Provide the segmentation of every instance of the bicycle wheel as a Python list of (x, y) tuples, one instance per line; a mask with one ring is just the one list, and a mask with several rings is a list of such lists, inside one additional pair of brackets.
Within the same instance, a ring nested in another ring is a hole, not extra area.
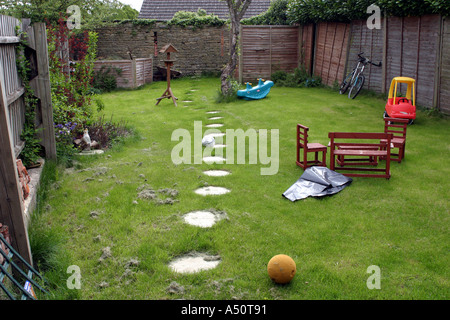
[(350, 73), (346, 77), (341, 84), (339, 92), (340, 94), (344, 94), (348, 89), (350, 85), (350, 82), (354, 73), (354, 71)]
[(360, 74), (355, 80), (354, 82), (353, 82), (348, 95), (349, 98), (353, 99), (358, 95), (362, 88), (364, 84), (365, 80), (365, 76), (362, 74)]

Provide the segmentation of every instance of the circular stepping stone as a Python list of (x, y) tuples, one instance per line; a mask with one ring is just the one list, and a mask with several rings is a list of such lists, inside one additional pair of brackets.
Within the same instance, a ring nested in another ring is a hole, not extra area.
[(207, 120), (216, 120), (223, 119), (223, 117), (212, 117)]
[(218, 214), (220, 213), (215, 213), (208, 211), (194, 211), (186, 214), (185, 214), (183, 218), (185, 222), (191, 225), (206, 228), (212, 227), (214, 224), (223, 219), (227, 217), (225, 213)]
[(169, 263), (169, 267), (174, 271), (180, 273), (193, 273), (205, 270), (213, 269), (220, 263), (221, 259), (219, 256), (214, 256), (201, 253), (192, 253), (182, 256)]
[(211, 128), (216, 128), (224, 126), (224, 124), (209, 124), (207, 125), (206, 126), (206, 127)]
[(203, 187), (196, 190), (195, 189), (195, 193), (201, 195), (205, 196), (210, 195), (221, 195), (229, 193), (231, 190), (221, 187), (211, 186), (207, 186), (209, 187)]
[(221, 137), (225, 136), (225, 133), (221, 132), (217, 132), (219, 133), (213, 133), (206, 135), (209, 136), (210, 136), (214, 138), (217, 137)]
[(90, 151), (85, 150), (79, 153), (75, 153), (75, 155), (83, 156), (87, 156), (103, 154), (104, 152), (103, 150), (97, 149), (95, 150), (88, 150)]
[(221, 164), (225, 161), (226, 161), (226, 159), (222, 157), (216, 156), (208, 156), (210, 157), (205, 157), (201, 160), (204, 160), (202, 161), (208, 164), (216, 163)]
[(209, 114), (216, 114), (221, 112), (219, 111), (209, 111), (205, 113)]
[(230, 174), (231, 174), (231, 172), (223, 170), (208, 170), (203, 172), (205, 175), (218, 177), (221, 176), (226, 176)]
[(189, 100), (185, 100), (181, 102), (187, 103), (190, 103), (194, 101)]

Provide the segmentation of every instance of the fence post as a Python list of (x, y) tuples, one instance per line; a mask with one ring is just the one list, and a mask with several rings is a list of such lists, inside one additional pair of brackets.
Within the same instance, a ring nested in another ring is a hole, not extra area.
[(51, 95), (49, 65), (47, 40), (46, 25), (43, 23), (36, 23), (33, 25), (34, 33), (38, 68), (39, 74), (37, 80), (37, 92), (36, 93), (41, 103), (43, 127), (43, 143), (47, 159), (56, 160), (56, 145), (54, 129), (53, 111), (51, 97)]
[(18, 178), (13, 142), (10, 133), (9, 114), (5, 87), (4, 72), (2, 64), (0, 62), (0, 160), (0, 222), (5, 225), (8, 225), (11, 233), (12, 244), (23, 258), (32, 265), (32, 259), (28, 236), (23, 214), (24, 210), (22, 201), (20, 184)]
[(383, 37), (382, 66), (382, 77), (381, 82), (382, 80), (381, 89), (381, 93), (386, 93), (387, 71), (387, 38), (388, 18), (385, 12), (383, 19), (383, 32), (382, 30)]
[(243, 25), (240, 25), (240, 30), (239, 35), (240, 33), (239, 42), (239, 61), (238, 63), (239, 83), (242, 83), (243, 81), (243, 46), (242, 42), (243, 36), (243, 29), (244, 29)]
[(441, 80), (442, 68), (442, 64), (443, 64), (442, 60), (444, 33), (444, 18), (441, 14), (439, 17), (440, 22), (439, 23), (439, 32), (438, 37), (437, 54), (437, 58), (435, 70), (434, 92), (433, 95), (433, 103), (432, 107), (436, 109), (436, 110), (440, 110), (440, 87), (442, 79)]

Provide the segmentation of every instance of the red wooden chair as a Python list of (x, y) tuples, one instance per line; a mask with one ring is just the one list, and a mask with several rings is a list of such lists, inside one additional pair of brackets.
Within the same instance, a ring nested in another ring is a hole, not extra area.
[[(297, 124), (297, 157), (296, 164), (304, 169), (315, 165), (320, 166), (326, 167), (326, 159), (327, 147), (319, 143), (308, 143), (308, 134), (309, 128), (300, 124)], [(314, 160), (308, 160), (308, 153), (314, 153)], [(319, 153), (322, 152), (322, 158), (323, 159), (319, 160)], [(303, 149), (303, 152), (300, 150)]]
[[(391, 118), (387, 117), (383, 119), (385, 120), (384, 132), (393, 134), (393, 138), (391, 141), (391, 148), (398, 149), (398, 153), (391, 153), (391, 161), (396, 161), (400, 163), (404, 157), (405, 153), (406, 137), (407, 127), (409, 120), (407, 119)], [(385, 140), (381, 142), (386, 142)]]

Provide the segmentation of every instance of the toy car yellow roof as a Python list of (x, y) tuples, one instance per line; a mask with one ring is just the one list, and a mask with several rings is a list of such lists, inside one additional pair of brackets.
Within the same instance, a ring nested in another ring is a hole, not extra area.
[(409, 83), (415, 83), (415, 79), (407, 77), (397, 77), (393, 78), (392, 82), (396, 82)]
[(400, 83), (404, 83), (408, 85), (408, 87), (405, 95), (408, 100), (412, 100), (412, 103), (415, 107), (415, 79), (407, 77), (396, 77), (392, 80), (389, 92), (389, 98), (394, 98), (394, 102), (397, 95), (397, 84)]

